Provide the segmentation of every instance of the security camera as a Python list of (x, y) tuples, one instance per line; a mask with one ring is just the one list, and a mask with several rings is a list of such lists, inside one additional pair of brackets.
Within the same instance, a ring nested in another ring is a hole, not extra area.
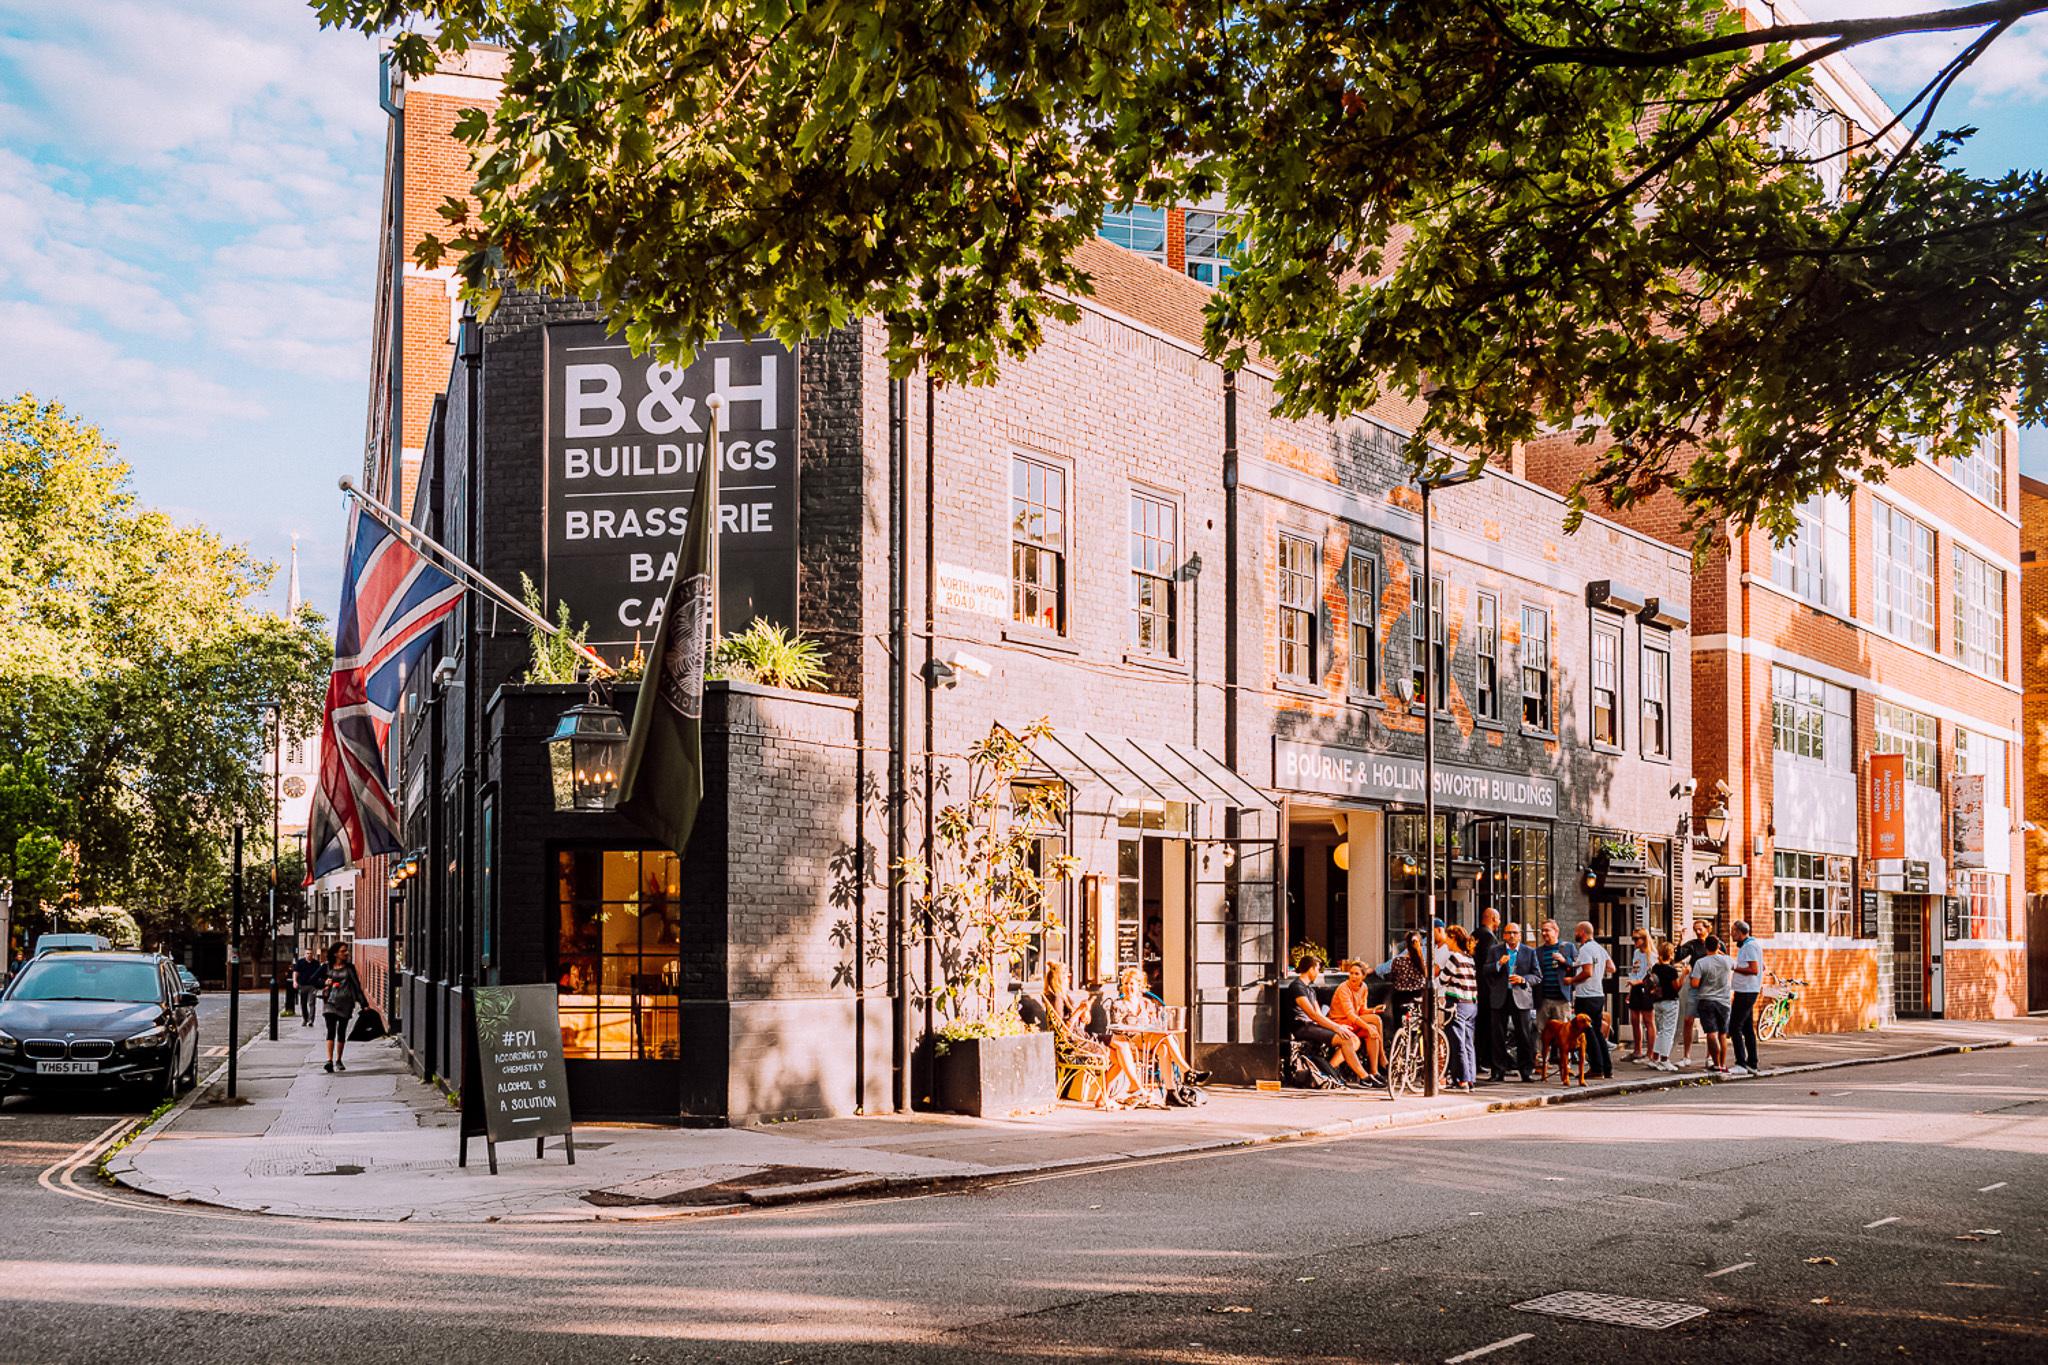
[(454, 680), (457, 672), (457, 665), (455, 659), (451, 656), (443, 656), (436, 665), (432, 674), (433, 681), (440, 686), (446, 686)]
[(1669, 794), (1674, 798), (1689, 799), (1695, 795), (1698, 787), (1697, 778), (1686, 778), (1672, 787)]
[(956, 652), (946, 661), (959, 673), (985, 680), (991, 676), (992, 669), (989, 663), (977, 657), (961, 652)]

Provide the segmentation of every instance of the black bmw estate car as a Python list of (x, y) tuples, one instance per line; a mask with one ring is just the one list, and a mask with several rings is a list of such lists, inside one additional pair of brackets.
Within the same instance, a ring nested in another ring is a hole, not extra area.
[(76, 1085), (117, 1086), (166, 1098), (196, 1083), (199, 1051), (196, 995), (184, 991), (170, 960), (154, 953), (120, 952), (52, 953), (30, 960), (0, 996), (0, 1096), (11, 1090)]

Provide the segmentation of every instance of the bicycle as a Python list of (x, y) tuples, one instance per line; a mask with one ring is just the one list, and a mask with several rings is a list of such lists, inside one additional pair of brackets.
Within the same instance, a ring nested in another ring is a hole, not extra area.
[[(1422, 1017), (1425, 1012), (1423, 1002), (1418, 1002), (1408, 1013), (1389, 1046), (1387, 1056), (1387, 1096), (1391, 1102), (1404, 1093), (1421, 1093), (1423, 1089), (1423, 1054)], [(1448, 1055), (1448, 1041), (1445, 1029), (1448, 1007), (1439, 991), (1436, 1012), (1435, 1033), (1437, 1078), (1440, 1090), (1445, 1081)]]
[(1801, 979), (1780, 977), (1770, 972), (1767, 983), (1768, 990), (1768, 999), (1755, 1021), (1758, 1041), (1772, 1041), (1784, 1036), (1791, 1017), (1793, 1005), (1799, 997), (1799, 992), (1794, 988), (1808, 986), (1809, 982)]

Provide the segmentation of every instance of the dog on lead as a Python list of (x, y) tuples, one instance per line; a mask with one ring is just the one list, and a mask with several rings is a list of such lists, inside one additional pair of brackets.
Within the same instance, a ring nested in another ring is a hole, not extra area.
[(1544, 1024), (1537, 1062), (1536, 1080), (1540, 1082), (1547, 1078), (1549, 1061), (1554, 1057), (1561, 1084), (1571, 1085), (1570, 1063), (1576, 1059), (1579, 1085), (1587, 1086), (1587, 1051), (1586, 1040), (1592, 1026), (1590, 1018), (1584, 1014), (1575, 1014), (1569, 1021), (1552, 1019)]

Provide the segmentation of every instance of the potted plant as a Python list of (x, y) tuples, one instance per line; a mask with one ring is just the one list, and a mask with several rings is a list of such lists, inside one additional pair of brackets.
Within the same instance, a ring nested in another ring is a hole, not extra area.
[(1640, 842), (1631, 836), (1604, 836), (1597, 841), (1596, 852), (1605, 857), (1605, 870), (1612, 872), (1639, 872), (1645, 870), (1647, 864), (1644, 850)]
[(938, 811), (934, 820), (934, 867), (913, 856), (899, 863), (899, 872), (912, 892), (915, 937), (931, 940), (943, 979), (923, 986), (945, 1021), (927, 1041), (932, 1060), (932, 1103), (948, 1111), (996, 1117), (1052, 1108), (1057, 1098), (1052, 1034), (1026, 1031), (1016, 1011), (999, 1000), (1030, 948), (1057, 925), (1047, 890), (1078, 865), (1073, 857), (1040, 858), (1043, 831), (1058, 824), (1067, 800), (1062, 784), (1020, 781), (1034, 763), (1030, 742), (1050, 735), (1051, 727), (1042, 719), (1016, 734), (998, 725), (969, 751), (965, 798)]

